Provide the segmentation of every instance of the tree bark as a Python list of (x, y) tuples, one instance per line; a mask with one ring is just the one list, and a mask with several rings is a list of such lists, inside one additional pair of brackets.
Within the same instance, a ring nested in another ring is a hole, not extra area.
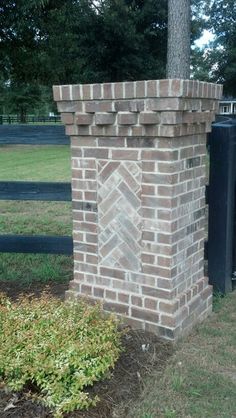
[(167, 78), (171, 78), (190, 79), (190, 25), (191, 19), (190, 4), (190, 0), (168, 0), (168, 42), (167, 65)]

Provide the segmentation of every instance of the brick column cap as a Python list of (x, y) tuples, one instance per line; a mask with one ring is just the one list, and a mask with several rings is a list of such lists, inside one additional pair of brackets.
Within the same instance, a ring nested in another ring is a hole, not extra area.
[(53, 86), (54, 101), (74, 101), (107, 100), (147, 99), (148, 98), (202, 98), (220, 100), (222, 96), (223, 85), (218, 84), (203, 82), (196, 80), (166, 79), (161, 80), (154, 80), (127, 82), (123, 82), (96, 84), (84, 84)]

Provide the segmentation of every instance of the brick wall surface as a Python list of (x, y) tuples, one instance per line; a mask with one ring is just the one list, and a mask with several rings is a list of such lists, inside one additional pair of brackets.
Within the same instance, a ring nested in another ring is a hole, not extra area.
[(189, 329), (194, 323), (205, 318), (211, 310), (212, 300), (212, 290), (204, 276), (203, 266), (204, 254), (205, 180), (206, 133), (210, 131), (222, 92), (222, 86), (203, 82), (184, 80), (162, 80), (84, 85), (54, 86), (54, 94), (67, 134), (71, 137), (73, 214), (74, 264), (74, 278), (67, 293), (67, 297), (79, 297), (83, 295), (90, 298), (103, 301), (105, 310), (114, 311), (132, 326), (154, 332), (166, 338), (175, 339)]

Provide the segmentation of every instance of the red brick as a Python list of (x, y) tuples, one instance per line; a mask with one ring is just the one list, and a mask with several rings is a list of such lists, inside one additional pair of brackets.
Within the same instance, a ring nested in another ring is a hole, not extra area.
[(132, 294), (131, 299), (132, 306), (133, 305), (141, 307), (143, 306), (143, 302), (142, 298), (138, 296), (133, 296)]
[(138, 160), (139, 155), (138, 151), (134, 150), (112, 150), (112, 159), (117, 160)]
[(94, 287), (93, 292), (93, 293), (95, 297), (104, 298), (104, 289), (102, 288), (98, 288)]
[(74, 122), (74, 117), (73, 113), (61, 113), (61, 120), (63, 124), (73, 124)]
[(115, 116), (111, 113), (96, 113), (95, 116), (95, 124), (98, 125), (111, 125), (113, 124), (115, 120)]
[(118, 113), (118, 118), (117, 120), (118, 124), (123, 125), (132, 125), (136, 124), (137, 118), (136, 114), (135, 113), (127, 112), (120, 112), (122, 113)]
[(83, 113), (76, 113), (75, 116), (75, 123), (78, 125), (89, 125), (91, 124), (93, 120), (93, 116), (91, 114)]
[(155, 80), (150, 80), (146, 82), (147, 93), (147, 97), (158, 97), (159, 91), (159, 81)]
[(173, 97), (180, 97), (182, 94), (183, 85), (184, 81), (179, 79), (172, 79), (171, 82), (170, 91), (170, 95)]
[(117, 269), (102, 267), (100, 267), (100, 274), (106, 276), (114, 278), (117, 278), (123, 280), (125, 279), (125, 272)]
[(102, 84), (94, 84), (92, 88), (93, 95), (93, 99), (100, 99), (102, 98), (101, 85)]
[(85, 294), (86, 295), (91, 295), (92, 293), (92, 287), (87, 285), (82, 284), (81, 287), (81, 293)]
[(135, 82), (126, 82), (124, 83), (125, 91), (125, 98), (135, 98)]
[(169, 327), (173, 327), (173, 329), (176, 325), (176, 321), (175, 317), (171, 316), (163, 315), (161, 315), (161, 325)]
[(103, 85), (103, 98), (106, 99), (112, 99), (112, 84), (110, 83), (106, 83), (104, 84)]
[(118, 301), (123, 303), (128, 304), (129, 302), (129, 294), (119, 293), (118, 294)]
[(179, 306), (178, 302), (171, 303), (161, 302), (159, 304), (159, 310), (164, 312), (167, 313), (172, 314), (176, 313), (179, 307)]
[(53, 86), (53, 97), (54, 101), (56, 101), (57, 102), (61, 100), (61, 87), (59, 86)]
[(166, 299), (171, 299), (174, 292), (170, 292), (166, 290), (160, 289), (156, 289), (151, 287), (143, 286), (142, 287), (142, 291), (143, 295), (149, 296), (157, 298)]
[(144, 307), (151, 310), (155, 311), (157, 308), (157, 300), (148, 298), (145, 298), (144, 303)]
[(155, 312), (143, 310), (136, 308), (131, 307), (131, 313), (132, 317), (140, 319), (151, 322), (156, 323), (159, 321), (159, 314)]
[(123, 99), (124, 97), (124, 92), (123, 83), (115, 83), (114, 86), (115, 98), (118, 99)]
[(73, 100), (81, 100), (82, 98), (82, 85), (78, 84), (80, 85), (73, 85), (72, 88), (72, 94)]
[(145, 93), (145, 81), (137, 81), (136, 84), (136, 97), (139, 98), (144, 98), (146, 96)]
[(168, 97), (169, 95), (169, 90), (170, 80), (168, 79), (166, 80), (160, 80), (159, 85), (160, 97)]
[(105, 294), (106, 298), (107, 298), (111, 300), (116, 300), (116, 292), (106, 289)]
[(87, 263), (97, 265), (98, 261), (98, 256), (96, 255), (90, 254), (86, 254), (86, 261)]
[(103, 306), (104, 310), (114, 312), (125, 315), (128, 315), (128, 309), (129, 309), (127, 305), (120, 304), (111, 302), (106, 302), (106, 300), (103, 304)]
[(68, 101), (72, 99), (71, 95), (70, 86), (68, 85), (65, 85), (61, 86), (61, 100)]
[(145, 112), (140, 112), (139, 119), (139, 123), (141, 124), (148, 125), (159, 124), (160, 122), (160, 117), (158, 112), (147, 112), (143, 111)]
[(84, 100), (88, 100), (92, 98), (91, 91), (91, 85), (89, 84), (87, 85), (82, 85), (82, 96), (83, 94), (82, 99)]

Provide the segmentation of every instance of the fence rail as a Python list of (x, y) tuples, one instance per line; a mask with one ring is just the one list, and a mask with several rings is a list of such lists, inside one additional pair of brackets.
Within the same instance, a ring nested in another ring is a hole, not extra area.
[(71, 183), (49, 182), (35, 182), (13, 181), (0, 181), (0, 200), (28, 200), (51, 201), (71, 201)]
[(61, 119), (60, 115), (50, 116), (39, 116), (27, 115), (24, 117), (24, 121), (22, 121), (21, 117), (18, 115), (0, 115), (0, 124), (18, 124), (22, 123), (27, 124), (48, 123), (60, 123)]
[(35, 125), (0, 125), (0, 144), (11, 145), (21, 144), (26, 145), (69, 145), (69, 138), (65, 135), (65, 131), (64, 126), (53, 126), (41, 125), (43, 126)]
[(33, 236), (15, 235), (9, 235), (0, 235), (0, 252), (5, 253), (35, 253), (48, 254), (69, 255), (73, 255), (73, 242), (72, 237), (66, 236), (55, 236), (37, 235)]

